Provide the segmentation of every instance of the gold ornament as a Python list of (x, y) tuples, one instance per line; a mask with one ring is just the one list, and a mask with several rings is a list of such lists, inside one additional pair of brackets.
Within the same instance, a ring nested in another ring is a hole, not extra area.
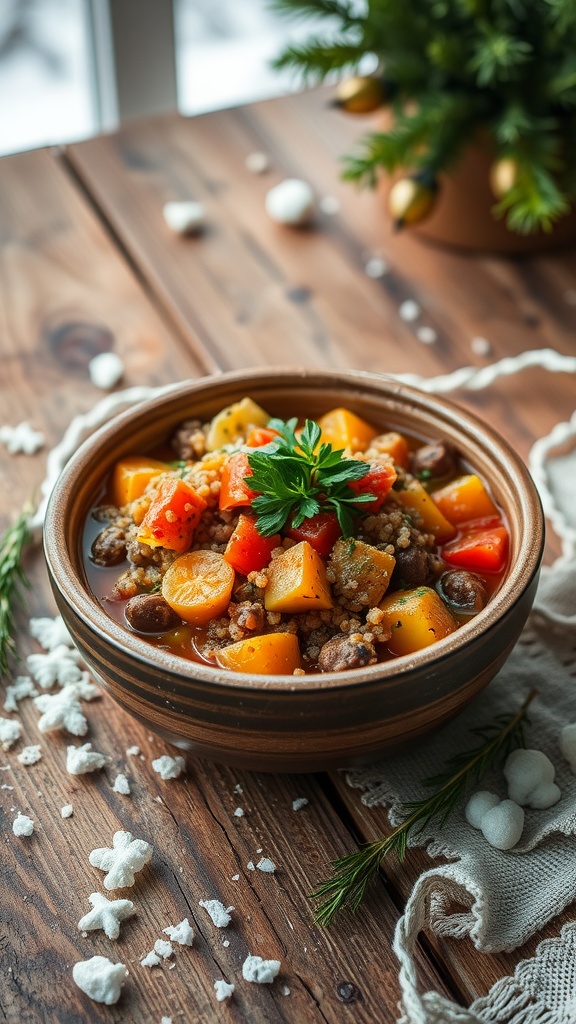
[(490, 188), (497, 199), (502, 199), (517, 184), (519, 171), (519, 167), (517, 161), (511, 157), (504, 157), (495, 161), (491, 166), (489, 173)]
[(424, 220), (432, 211), (437, 199), (438, 186), (435, 180), (427, 176), (413, 175), (396, 181), (390, 190), (388, 198), (388, 207), (396, 229), (416, 224)]
[(384, 82), (381, 78), (373, 76), (355, 76), (341, 82), (338, 87), (334, 105), (341, 109), (353, 114), (367, 114), (373, 112), (385, 103), (388, 97)]

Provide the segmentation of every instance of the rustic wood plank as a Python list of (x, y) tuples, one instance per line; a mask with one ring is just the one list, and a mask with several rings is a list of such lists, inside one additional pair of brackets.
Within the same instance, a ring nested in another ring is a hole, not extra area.
[[(39, 1019), (71, 1024), (97, 1019), (133, 1024), (172, 1015), (173, 1020), (303, 1021), (339, 1022), (350, 1014), (359, 1022), (394, 1021), (398, 990), (396, 962), (390, 947), (398, 909), (381, 886), (368, 913), (326, 935), (314, 928), (307, 898), (324, 857), (340, 856), (353, 840), (314, 777), (253, 776), (190, 761), (187, 776), (165, 784), (151, 769), (151, 760), (168, 749), (104, 697), (85, 707), (91, 728), (86, 738), (108, 758), (103, 773), (75, 778), (64, 771), (67, 736), (42, 736), (37, 729), (38, 713), (29, 700), (21, 705), (22, 741), (1, 756), (0, 814), (3, 848), (0, 870), (3, 970), (0, 975), (0, 1010), (9, 1024), (35, 1024)], [(3, 372), (1, 382), (4, 421), (30, 420), (55, 442), (73, 415), (89, 408), (102, 395), (88, 382), (87, 360), (99, 347), (113, 345), (126, 361), (126, 383), (159, 383), (200, 371), (203, 367), (155, 310), (85, 200), (49, 153), (36, 153), (0, 162), (1, 195), (10, 199), (10, 216), (3, 222), (1, 291)], [(118, 893), (135, 900), (138, 915), (124, 924), (117, 943), (96, 932), (81, 937), (76, 922), (89, 910), (88, 895), (102, 888), (102, 874), (88, 864), (89, 850), (109, 843), (119, 827), (154, 843), (154, 856), (131, 890)], [(131, 971), (124, 995), (116, 1007), (95, 1006), (71, 981), (71, 964), (97, 954), (124, 961)], [(0, 446), (0, 523), (3, 528), (19, 503), (43, 477), (44, 457), (11, 456)], [(32, 583), (27, 612), (18, 615), (21, 656), (39, 648), (28, 634), (27, 615), (53, 615), (55, 610), (39, 549), (30, 549), (25, 564)], [(176, 947), (173, 971), (167, 963), (150, 971), (138, 964), (167, 926), (188, 916), (198, 933), (193, 948)], [(241, 980), (241, 963), (248, 952), (282, 960), (282, 977), (272, 986), (249, 985)], [(235, 906), (234, 921), (226, 933), (216, 931), (197, 900), (215, 897)], [(10, 827), (18, 810), (32, 815), (37, 827), (31, 838), (15, 838)], [(221, 976), (238, 984), (232, 1004), (216, 1004), (212, 982)], [(22, 767), (16, 758), (25, 743), (40, 743), (44, 758), (34, 766)], [(126, 771), (134, 790), (129, 798), (112, 792), (118, 771)], [(442, 987), (442, 979), (424, 955), (420, 958), (423, 981)], [(274, 876), (246, 868), (265, 854), (279, 867)], [(354, 983), (352, 1006), (342, 1002), (341, 982)], [(292, 799), (306, 794), (310, 805), (296, 814)], [(59, 811), (66, 802), (74, 805), (73, 817), (63, 820)], [(125, 754), (134, 743), (140, 747), (143, 759)], [(243, 806), (245, 817), (234, 817), (235, 807)]]

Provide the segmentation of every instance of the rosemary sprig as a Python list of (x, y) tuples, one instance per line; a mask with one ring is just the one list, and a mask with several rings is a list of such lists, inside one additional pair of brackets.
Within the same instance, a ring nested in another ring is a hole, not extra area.
[(331, 444), (320, 443), (321, 429), (315, 421), (307, 420), (299, 438), (295, 433), (298, 421), (294, 418), (287, 422), (276, 419), (270, 421), (269, 426), (278, 431), (279, 436), (268, 444), (249, 454), (248, 461), (254, 474), (244, 479), (259, 494), (252, 502), (252, 508), (257, 514), (258, 531), (264, 536), (271, 536), (280, 531), (289, 519), (294, 527), (299, 527), (306, 518), (311, 518), (321, 511), (335, 511), (344, 536), (350, 536), (354, 529), (354, 512), (359, 505), (374, 501), (375, 495), (368, 493), (357, 493), (350, 488), (349, 483), (363, 478), (370, 470), (367, 462), (343, 458), (344, 450), (334, 450)]
[(30, 539), (30, 523), (34, 510), (33, 504), (30, 500), (23, 507), (17, 519), (0, 538), (0, 678), (8, 674), (10, 657), (15, 654), (14, 627), (14, 607), (22, 597), (22, 588), (30, 586), (22, 567), (22, 551)]
[(524, 746), (523, 728), (526, 718), (527, 710), (537, 691), (533, 689), (514, 716), (499, 715), (492, 724), (470, 730), (473, 734), (482, 738), (483, 742), (471, 750), (460, 753), (448, 761), (444, 772), (425, 781), (424, 785), (434, 788), (434, 792), (424, 799), (406, 804), (403, 809), (406, 818), (386, 837), (364, 845), (359, 850), (334, 862), (332, 877), (319, 885), (309, 898), (323, 900), (315, 912), (315, 921), (324, 926), (329, 926), (337, 913), (344, 909), (356, 912), (362, 902), (367, 885), (378, 870), (383, 859), (393, 852), (401, 862), (405, 856), (409, 838), (419, 835), (435, 820), (441, 829), (463, 797), (468, 787), (478, 783), (487, 770), (502, 763), (515, 746)]

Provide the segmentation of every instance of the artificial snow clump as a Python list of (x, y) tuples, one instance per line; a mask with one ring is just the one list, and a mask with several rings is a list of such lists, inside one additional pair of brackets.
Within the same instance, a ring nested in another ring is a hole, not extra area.
[(219, 900), (213, 899), (211, 900), (200, 900), (199, 905), (205, 909), (210, 917), (214, 925), (219, 928), (224, 928), (228, 926), (232, 920), (230, 912), (235, 909), (233, 906), (226, 908)]
[(274, 862), (268, 858), (264, 857), (256, 864), (257, 869), (265, 873), (274, 873), (276, 869)]
[(73, 815), (73, 804), (65, 804), (61, 809), (60, 814), (63, 819), (67, 819)]
[(503, 800), (483, 815), (481, 825), (481, 831), (488, 842), (497, 849), (504, 851), (512, 849), (520, 840), (524, 825), (524, 809), (511, 800)]
[(104, 766), (106, 759), (104, 755), (96, 751), (92, 751), (92, 743), (87, 743), (79, 747), (71, 745), (67, 747), (67, 757), (66, 764), (67, 772), (72, 775), (77, 775), (86, 774), (100, 769)]
[(172, 941), (182, 945), (192, 946), (194, 937), (194, 932), (187, 918), (184, 918), (178, 925), (172, 926), (168, 926), (162, 930)]
[(242, 969), (242, 975), (245, 981), (263, 984), (267, 984), (273, 982), (280, 970), (282, 964), (277, 960), (265, 960), (258, 956), (254, 956), (249, 954), (243, 964)]
[(41, 732), (46, 733), (62, 729), (75, 736), (84, 736), (88, 730), (88, 722), (81, 709), (80, 698), (89, 699), (83, 695), (78, 684), (69, 684), (53, 695), (42, 694), (34, 699), (34, 704), (42, 714), (38, 722), (38, 727)]
[(91, 381), (94, 385), (102, 390), (110, 390), (118, 384), (124, 375), (124, 364), (120, 356), (116, 353), (108, 351), (109, 352), (103, 352), (91, 359), (88, 365), (88, 370)]
[(508, 793), (509, 799), (522, 806), (526, 806), (536, 809), (546, 809), (557, 803), (561, 796), (561, 792), (558, 786), (554, 783), (555, 769), (549, 758), (541, 751), (537, 750), (520, 748), (512, 752), (508, 757), (504, 766), (504, 775), (508, 783)]
[(418, 318), (420, 314), (420, 307), (413, 299), (407, 299), (400, 304), (399, 311), (400, 318), (407, 322), (412, 322)]
[(568, 762), (572, 772), (576, 775), (576, 723), (572, 723), (563, 727), (559, 736), (559, 744), (562, 755)]
[(307, 798), (303, 797), (299, 797), (292, 801), (292, 809), (296, 812), (300, 810), (304, 807), (308, 805), (309, 802)]
[(501, 802), (499, 796), (487, 791), (478, 791), (471, 796), (466, 805), (465, 810), (465, 815), (466, 819), (471, 826), (476, 829), (481, 829), (482, 819), (486, 813)]
[(169, 941), (161, 939), (157, 939), (154, 945), (154, 950), (156, 954), (160, 956), (164, 959), (169, 959), (173, 955), (174, 951), (172, 944)]
[(116, 777), (113, 787), (113, 791), (123, 795), (130, 795), (131, 791), (130, 785), (128, 780), (125, 774), (119, 773)]
[(194, 201), (170, 201), (165, 204), (163, 208), (164, 219), (169, 228), (176, 233), (184, 235), (198, 232), (204, 226), (204, 209), (201, 203)]
[(147, 967), (151, 967), (158, 966), (161, 962), (162, 958), (159, 956), (152, 950), (145, 957), (140, 960), (140, 965)]
[(0, 427), (0, 443), (3, 443), (11, 454), (15, 454), (22, 453), (30, 455), (34, 454), (44, 446), (45, 440), (44, 435), (40, 432), (34, 430), (29, 423), (24, 421), (14, 427), (7, 425)]
[(110, 901), (100, 893), (92, 893), (88, 898), (93, 909), (78, 921), (78, 929), (82, 931), (103, 930), (108, 938), (117, 939), (120, 932), (120, 923), (135, 913), (135, 907), (132, 901), (125, 899)]
[(266, 153), (260, 151), (256, 151), (247, 155), (245, 162), (246, 169), (254, 174), (264, 174), (270, 169), (270, 162)]
[(129, 973), (124, 964), (120, 963), (113, 964), (108, 958), (101, 956), (95, 956), (88, 960), (78, 962), (74, 965), (72, 973), (74, 982), (88, 996), (95, 1001), (110, 1005), (117, 1002), (120, 996), (122, 987)]
[(154, 771), (160, 775), (163, 780), (168, 780), (178, 778), (181, 773), (185, 768), (185, 759), (179, 755), (174, 758), (168, 755), (164, 755), (152, 761), (152, 767)]
[(239, 817), (239, 818), (245, 816), (245, 812), (242, 807), (237, 807), (234, 812), (234, 816)]
[(79, 681), (83, 673), (79, 666), (80, 656), (78, 651), (61, 643), (44, 654), (32, 654), (27, 657), (27, 666), (32, 676), (43, 689), (49, 689), (56, 683), (62, 687)]
[(14, 821), (12, 826), (12, 830), (15, 836), (22, 837), (29, 837), (34, 831), (34, 823), (31, 818), (18, 812), (17, 816)]
[(299, 179), (289, 178), (269, 190), (265, 198), (265, 208), (271, 219), (281, 224), (299, 226), (310, 222), (314, 213), (314, 197), (313, 192), (309, 184)]
[(220, 1002), (231, 997), (235, 989), (235, 985), (233, 983), (229, 984), (224, 979), (219, 979), (214, 982), (214, 987), (216, 994), (216, 999)]
[(18, 703), (26, 697), (37, 696), (38, 692), (31, 678), (26, 676), (20, 676), (15, 679), (14, 684), (6, 686), (6, 697), (4, 705), (4, 710), (11, 712), (18, 712)]
[(35, 618), (30, 619), (29, 624), (29, 629), (31, 634), (38, 642), (43, 649), (47, 651), (51, 651), (60, 646), (73, 647), (73, 640), (64, 622), (63, 617), (59, 615), (54, 618), (47, 617)]
[(0, 743), (4, 751), (9, 750), (20, 737), (22, 732), (22, 728), (20, 722), (0, 717)]
[(133, 840), (131, 832), (120, 830), (113, 835), (113, 848), (97, 848), (90, 852), (89, 859), (91, 865), (107, 872), (103, 880), (104, 886), (109, 890), (133, 886), (135, 881), (135, 874), (142, 869), (152, 856), (152, 846), (144, 840)]
[(35, 764), (42, 758), (42, 751), (40, 745), (28, 745), (17, 755), (17, 759), (22, 765), (29, 766)]

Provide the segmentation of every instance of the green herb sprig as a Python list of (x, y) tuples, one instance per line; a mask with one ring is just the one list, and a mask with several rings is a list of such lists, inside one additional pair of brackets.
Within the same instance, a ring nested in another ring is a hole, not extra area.
[(393, 852), (401, 862), (405, 857), (409, 838), (422, 834), (433, 821), (441, 828), (462, 800), (468, 787), (477, 784), (487, 770), (503, 763), (512, 749), (524, 745), (523, 729), (528, 708), (538, 691), (532, 690), (514, 716), (499, 715), (492, 724), (472, 729), (472, 733), (484, 740), (479, 746), (459, 754), (448, 761), (444, 772), (425, 781), (424, 785), (435, 789), (430, 796), (403, 806), (404, 820), (386, 837), (364, 845), (357, 851), (334, 862), (332, 877), (319, 885), (309, 899), (322, 900), (315, 913), (316, 922), (328, 927), (343, 908), (356, 913), (364, 897), (367, 885), (377, 872), (383, 859)]
[(15, 654), (14, 627), (14, 609), (18, 602), (22, 600), (22, 590), (29, 585), (22, 567), (22, 556), (24, 548), (30, 539), (30, 523), (34, 510), (32, 502), (26, 502), (17, 519), (0, 538), (0, 678), (8, 674), (10, 659)]
[(272, 419), (268, 425), (280, 434), (270, 443), (249, 454), (248, 461), (254, 474), (244, 479), (258, 495), (251, 503), (257, 515), (258, 530), (264, 536), (271, 536), (280, 531), (289, 519), (292, 526), (298, 528), (306, 518), (310, 518), (322, 511), (335, 511), (344, 536), (350, 536), (354, 530), (354, 513), (360, 505), (374, 501), (376, 496), (370, 493), (357, 494), (349, 486), (349, 481), (362, 479), (368, 472), (370, 467), (366, 462), (344, 458), (344, 450), (334, 450), (329, 443), (320, 443), (321, 429), (313, 420), (307, 420), (300, 436), (296, 437), (297, 418), (286, 421)]

